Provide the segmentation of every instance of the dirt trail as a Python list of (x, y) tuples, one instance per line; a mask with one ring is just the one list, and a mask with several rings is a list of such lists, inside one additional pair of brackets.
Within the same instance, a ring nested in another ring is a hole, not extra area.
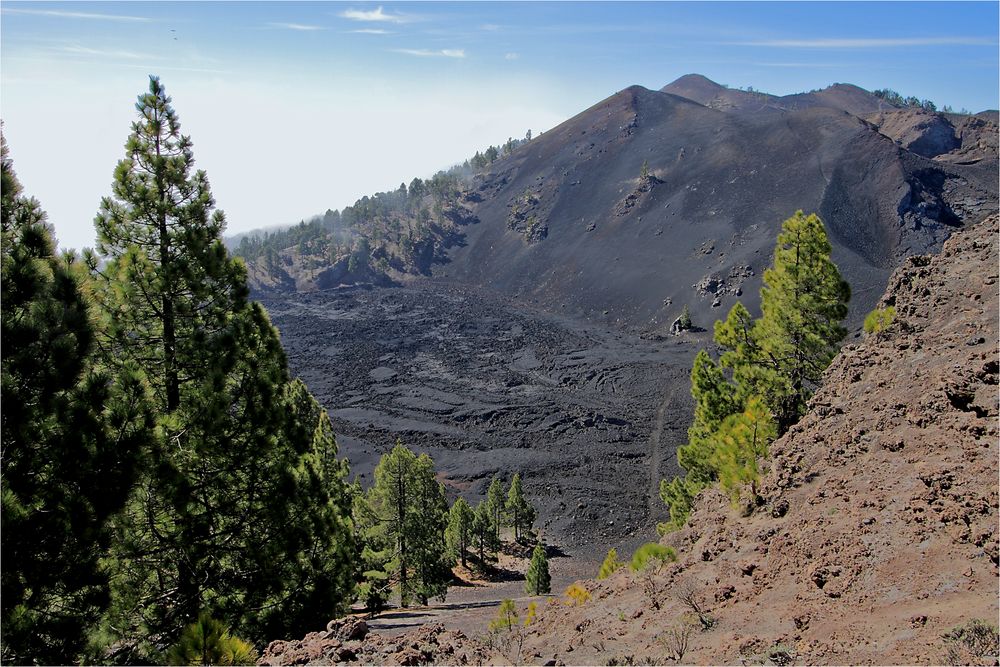
[(678, 395), (680, 388), (678, 383), (672, 383), (657, 410), (654, 427), (649, 439), (649, 506), (651, 516), (659, 513), (662, 509), (662, 501), (659, 495), (660, 482), (663, 478), (661, 471), (661, 462), (669, 455), (673, 455), (677, 447), (665, 447), (662, 438), (668, 409), (674, 408), (674, 418), (676, 419)]

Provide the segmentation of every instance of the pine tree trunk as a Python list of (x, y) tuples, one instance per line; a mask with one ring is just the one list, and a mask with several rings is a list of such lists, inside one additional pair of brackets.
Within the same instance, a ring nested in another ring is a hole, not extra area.
[[(176, 337), (173, 300), (170, 290), (173, 286), (168, 284), (163, 291), (161, 304), (162, 312), (164, 358), (164, 365), (167, 412), (172, 414), (179, 406), (179, 383), (176, 365)], [(166, 217), (165, 188), (162, 173), (157, 173), (158, 192), (157, 210), (158, 225), (160, 269), (162, 274), (169, 275), (169, 266), (170, 262), (168, 229)], [(161, 167), (158, 160), (161, 156), (160, 145), (160, 137), (158, 133), (155, 143), (157, 159), (157, 168)]]
[(398, 528), (398, 543), (400, 563), (400, 606), (405, 608), (408, 604), (408, 586), (405, 529), (405, 486), (402, 470), (397, 470), (397, 506)]

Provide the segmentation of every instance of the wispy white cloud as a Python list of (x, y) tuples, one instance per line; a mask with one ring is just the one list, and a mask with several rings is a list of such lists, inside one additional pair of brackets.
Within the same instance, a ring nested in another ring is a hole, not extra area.
[[(232, 74), (233, 72), (229, 70), (193, 67), (165, 65), (157, 65), (155, 68), (156, 71), (173, 71), (197, 73), (216, 74)], [(119, 67), (124, 67), (142, 69), (148, 69), (146, 65), (126, 64), (120, 64)]]
[[(790, 68), (832, 68), (843, 67), (843, 63), (838, 63), (816, 62), (812, 63), (808, 62), (788, 62), (783, 61), (779, 62), (753, 62), (748, 64), (761, 67)], [(733, 64), (738, 64), (734, 62)]]
[(512, 61), (512, 60), (516, 60), (520, 57), (519, 53), (513, 52), (509, 52), (504, 55), (505, 60)]
[(325, 27), (321, 26), (295, 23), (285, 22), (271, 22), (267, 24), (272, 27), (298, 31), (316, 31), (325, 30)]
[(495, 24), (487, 23), (489, 24), (484, 24), (480, 26), (480, 29), (484, 31), (495, 32), (501, 30), (502, 26)]
[(460, 58), (466, 58), (465, 49), (444, 49), (440, 50), (418, 49), (392, 49), (393, 52), (420, 57), (437, 57)]
[(152, 19), (145, 17), (96, 13), (54, 10), (30, 9), (3, 7), (1, 13), (42, 16), (60, 18), (115, 21), (120, 22), (152, 22)]
[(142, 59), (149, 60), (156, 60), (157, 58), (149, 54), (124, 50), (104, 49), (97, 49), (75, 45), (62, 47), (60, 50), (65, 53), (76, 55), (96, 56), (97, 57), (117, 59), (138, 60)]
[(368, 10), (348, 9), (341, 13), (340, 16), (347, 19), (358, 21), (400, 23), (405, 23), (413, 20), (412, 16), (400, 14), (394, 14), (384, 13), (382, 5), (373, 10)]
[(774, 39), (732, 42), (726, 42), (727, 45), (770, 47), (779, 48), (854, 49), (869, 48), (889, 48), (919, 46), (929, 46), (996, 45), (996, 40), (974, 37), (953, 36), (949, 37), (880, 38), (826, 38), (804, 39)]
[(375, 28), (363, 28), (349, 31), (350, 33), (355, 34), (365, 34), (384, 35), (393, 34), (392, 32), (387, 30)]

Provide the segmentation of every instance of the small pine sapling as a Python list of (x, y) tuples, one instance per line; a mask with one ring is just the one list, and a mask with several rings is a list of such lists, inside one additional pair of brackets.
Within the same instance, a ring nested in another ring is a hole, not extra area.
[(175, 665), (241, 665), (254, 664), (258, 658), (257, 653), (252, 644), (230, 634), (227, 628), (219, 621), (213, 618), (206, 612), (202, 612), (196, 622), (189, 625), (182, 632), (176, 644), (166, 652), (166, 664)]
[(608, 552), (600, 567), (597, 577), (598, 580), (603, 580), (625, 565), (618, 558), (616, 549), (612, 548)]
[(677, 560), (677, 555), (674, 549), (654, 542), (650, 542), (639, 547), (633, 555), (630, 565), (632, 571), (637, 573), (645, 571), (648, 567), (652, 566), (657, 570), (664, 564), (668, 562), (673, 562)]
[(874, 334), (883, 331), (892, 325), (895, 319), (896, 311), (894, 306), (889, 306), (883, 309), (876, 309), (870, 312), (865, 318), (863, 325), (864, 331), (869, 334)]
[(574, 583), (567, 587), (563, 593), (566, 597), (565, 604), (569, 606), (581, 606), (587, 603), (590, 599), (590, 592), (582, 585), (578, 583)]
[(551, 579), (548, 566), (545, 547), (541, 544), (537, 544), (534, 549), (529, 567), (526, 574), (525, 591), (530, 595), (542, 595), (551, 592)]

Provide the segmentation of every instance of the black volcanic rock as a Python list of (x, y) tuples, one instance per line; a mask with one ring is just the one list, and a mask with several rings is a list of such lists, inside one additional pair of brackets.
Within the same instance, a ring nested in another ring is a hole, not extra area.
[[(728, 90), (702, 77), (689, 75), (665, 88), (699, 99), (632, 86), (606, 99), (496, 162), (479, 187), (487, 196), (475, 207), (480, 224), (467, 228), (464, 243), (449, 253), (448, 277), (535, 302), (552, 311), (612, 323), (665, 331), (686, 303), (696, 322), (710, 323), (721, 311), (711, 309), (714, 301), (692, 287), (713, 274), (725, 275), (739, 265), (755, 270), (740, 296), (752, 310), (781, 222), (799, 208), (822, 215), (834, 245), (834, 257), (855, 289), (854, 321), (870, 309), (890, 273), (903, 257), (936, 249), (965, 216), (997, 205), (996, 162), (973, 168), (931, 160), (901, 147), (873, 124), (843, 109), (877, 109), (878, 99), (855, 86), (838, 85), (819, 92), (776, 99), (791, 110), (772, 105), (759, 114), (741, 105), (756, 93)], [(505, 224), (510, 205), (529, 191), (545, 211), (546, 238), (532, 244)], [(638, 197), (639, 175), (644, 161), (661, 184)], [(700, 101), (710, 95), (733, 102), (732, 107), (711, 108)], [(726, 311), (737, 297), (724, 294), (718, 304)], [(709, 255), (698, 250), (707, 244), (715, 248)]]

